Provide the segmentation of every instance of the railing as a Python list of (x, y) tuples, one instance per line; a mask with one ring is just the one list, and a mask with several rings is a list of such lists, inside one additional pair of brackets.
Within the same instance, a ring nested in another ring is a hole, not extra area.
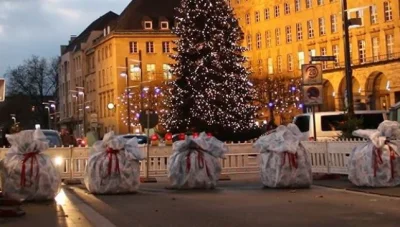
[[(347, 174), (349, 155), (354, 147), (367, 143), (366, 141), (358, 140), (343, 140), (341, 141), (307, 141), (301, 142), (310, 155), (312, 166), (312, 171), (315, 173), (338, 174)], [(230, 175), (238, 174), (259, 173), (259, 153), (252, 147), (253, 143), (242, 143), (240, 144), (227, 144), (229, 151), (226, 155), (226, 159), (220, 160), (222, 167), (222, 173)], [(79, 147), (77, 148), (52, 148), (44, 152), (49, 155), (59, 170), (63, 179), (82, 179), (90, 152), (90, 148)], [(167, 164), (169, 156), (172, 154), (172, 146), (150, 146), (150, 164), (149, 175), (155, 177), (165, 177), (167, 174)], [(146, 161), (141, 161), (141, 175), (144, 176), (146, 169)], [(8, 149), (3, 147), (0, 151), (0, 159), (4, 156)], [(141, 146), (142, 151), (146, 154), (145, 146)]]

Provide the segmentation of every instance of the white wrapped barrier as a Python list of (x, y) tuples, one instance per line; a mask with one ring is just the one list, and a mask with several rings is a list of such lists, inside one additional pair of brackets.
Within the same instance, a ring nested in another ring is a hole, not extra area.
[[(302, 141), (301, 143), (306, 149), (311, 159), (312, 169), (312, 173), (341, 174), (348, 175), (348, 162), (350, 154), (354, 147), (365, 144), (367, 140), (359, 139), (351, 140), (323, 141)], [(51, 148), (43, 152), (50, 156), (55, 164), (60, 173), (63, 180), (83, 179), (84, 170), (88, 160), (90, 147), (77, 147), (73, 148), (65, 147), (59, 148)], [(227, 144), (229, 151), (224, 160), (220, 160), (222, 167), (222, 174), (234, 175), (235, 174), (252, 174), (259, 173), (259, 153), (254, 151), (251, 143)], [(172, 153), (172, 146), (150, 146), (150, 168), (149, 173), (151, 177), (167, 177), (167, 162), (169, 157)], [(146, 159), (142, 161), (140, 166), (141, 176), (145, 176), (146, 166)], [(4, 158), (7, 148), (0, 148), (0, 159)], [(147, 157), (146, 147), (140, 144), (139, 147)]]

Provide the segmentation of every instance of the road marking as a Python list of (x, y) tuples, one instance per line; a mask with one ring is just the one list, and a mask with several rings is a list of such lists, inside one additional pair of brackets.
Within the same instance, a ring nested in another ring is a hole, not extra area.
[(366, 192), (355, 191), (347, 189), (341, 189), (329, 187), (323, 186), (312, 185), (313, 188), (327, 189), (335, 191), (348, 193), (352, 194), (368, 196), (372, 197), (381, 198), (390, 199), (398, 201), (400, 201), (400, 198), (398, 197), (388, 195), (374, 194), (376, 193)]
[(117, 227), (112, 223), (108, 220), (108, 219), (101, 215), (83, 201), (77, 196), (73, 193), (68, 190), (71, 188), (65, 188), (64, 192), (73, 205), (78, 208), (78, 209), (93, 226), (98, 227)]

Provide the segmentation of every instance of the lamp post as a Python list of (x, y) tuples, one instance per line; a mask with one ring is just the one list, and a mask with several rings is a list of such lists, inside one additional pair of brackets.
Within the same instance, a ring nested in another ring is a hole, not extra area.
[(348, 16), (347, 0), (341, 0), (342, 10), (342, 19), (344, 35), (343, 37), (344, 43), (344, 47), (345, 67), (346, 89), (347, 96), (348, 112), (349, 117), (352, 117), (354, 114), (354, 108), (353, 91), (352, 86), (353, 88), (352, 79), (352, 72), (351, 63), (350, 48), (349, 27), (352, 26), (361, 25), (362, 23), (361, 18), (353, 18), (349, 19)]
[[(131, 126), (130, 111), (131, 113), (130, 106), (130, 88), (135, 87), (137, 86), (130, 86), (130, 78), (129, 76), (130, 72), (129, 61), (136, 61), (126, 57), (125, 60), (125, 66), (126, 72), (120, 75), (126, 77), (126, 87), (127, 107), (127, 111), (128, 131), (129, 135), (131, 132)], [(141, 50), (139, 50), (138, 55), (139, 59), (135, 62), (138, 62), (139, 66), (138, 67), (134, 67), (133, 70), (141, 72), (140, 73), (140, 103), (141, 107), (140, 108), (142, 112), (143, 108), (143, 97), (142, 93), (143, 87), (142, 83), (143, 83), (142, 61), (142, 54)]]
[(43, 103), (45, 109), (47, 109), (48, 115), (48, 129), (52, 129), (51, 124), (51, 108), (55, 109), (54, 110), (54, 114), (56, 112), (55, 110), (56, 106), (55, 101), (51, 100), (47, 101), (49, 102), (42, 102), (42, 105)]

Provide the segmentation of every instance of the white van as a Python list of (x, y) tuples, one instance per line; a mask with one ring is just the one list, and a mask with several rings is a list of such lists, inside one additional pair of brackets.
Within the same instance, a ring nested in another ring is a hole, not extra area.
[[(315, 118), (317, 136), (317, 140), (337, 139), (341, 135), (341, 131), (338, 129), (340, 122), (344, 121), (344, 112), (337, 111), (339, 112), (315, 112)], [(362, 129), (376, 129), (379, 125), (383, 121), (388, 119), (388, 111), (355, 111), (355, 117), (364, 119)], [(305, 138), (309, 138), (309, 140), (312, 140), (314, 136), (313, 129), (313, 117), (312, 113), (304, 113), (306, 114), (301, 114), (294, 117), (293, 123), (297, 125), (302, 133), (304, 134)]]

